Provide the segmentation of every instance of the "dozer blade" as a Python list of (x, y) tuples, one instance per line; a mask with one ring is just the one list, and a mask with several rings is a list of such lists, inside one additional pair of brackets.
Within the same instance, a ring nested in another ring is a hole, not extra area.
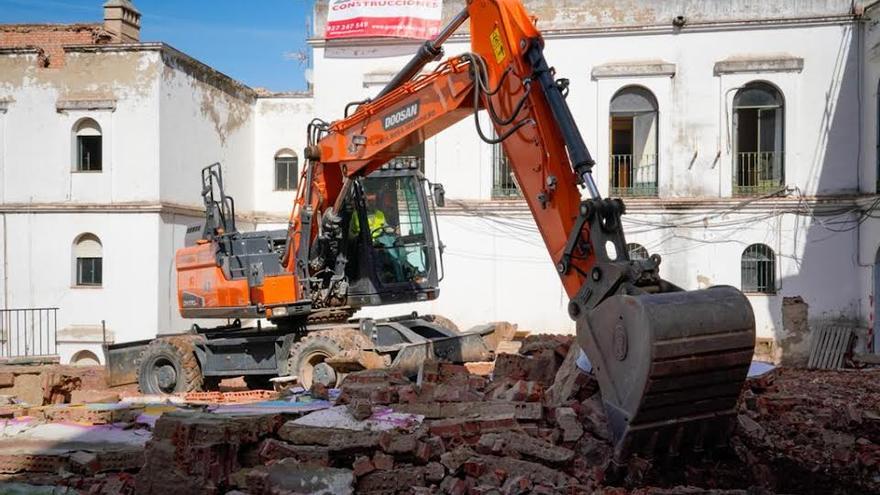
[(615, 461), (622, 461), (634, 454), (651, 457), (675, 455), (684, 450), (699, 450), (726, 444), (734, 426), (735, 407), (754, 352), (755, 330), (754, 314), (746, 297), (733, 287), (722, 286), (704, 290), (671, 292), (633, 296), (614, 295), (577, 320), (578, 341), (591, 361), (600, 387), (614, 441)]

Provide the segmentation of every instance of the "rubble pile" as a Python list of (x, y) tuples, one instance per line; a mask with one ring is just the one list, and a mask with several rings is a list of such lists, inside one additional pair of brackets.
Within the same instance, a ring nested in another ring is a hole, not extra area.
[(751, 470), (754, 478), (764, 486), (783, 492), (798, 493), (880, 493), (880, 370), (816, 371), (780, 368), (771, 373), (748, 381), (743, 393), (735, 449)]
[(747, 381), (731, 448), (662, 460), (632, 458), (625, 466), (611, 463), (612, 447), (596, 382), (576, 367), (579, 350), (570, 337), (537, 336), (526, 338), (517, 349), (498, 354), (494, 362), (463, 365), (428, 361), (414, 378), (393, 370), (368, 370), (348, 374), (338, 390), (316, 385), (310, 392), (293, 387), (282, 392), (252, 391), (194, 393), (174, 398), (122, 398), (105, 391), (72, 390), (70, 399), (84, 404), (50, 404), (33, 407), (15, 406), (15, 415), (0, 427), (0, 481), (69, 487), (68, 493), (113, 494), (235, 494), (361, 493), (374, 494), (411, 493), (490, 494), (559, 493), (664, 494), (880, 493), (880, 370), (838, 372), (779, 369)]

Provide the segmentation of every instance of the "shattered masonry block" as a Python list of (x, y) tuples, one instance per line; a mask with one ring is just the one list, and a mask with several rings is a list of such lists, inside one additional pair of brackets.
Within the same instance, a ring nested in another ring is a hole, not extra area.
[(357, 487), (358, 492), (367, 493), (375, 492), (388, 493), (408, 493), (412, 487), (426, 486), (426, 476), (436, 477), (436, 473), (435, 468), (429, 468), (425, 466), (420, 466), (404, 465), (392, 470), (383, 470), (375, 471), (366, 475), (358, 480)]
[(393, 455), (413, 455), (418, 447), (418, 438), (416, 434), (403, 434), (396, 431), (382, 431), (379, 437), (379, 444), (384, 452)]
[(343, 389), (347, 386), (354, 384), (370, 384), (393, 385), (406, 385), (411, 383), (400, 371), (387, 369), (371, 369), (350, 373), (345, 377), (341, 385)]
[(347, 409), (354, 419), (361, 421), (369, 418), (372, 414), (372, 406), (370, 402), (362, 399), (355, 399), (348, 404), (347, 405)]
[(166, 495), (170, 493), (214, 494), (229, 483), (231, 475), (239, 470), (239, 455), (244, 445), (255, 444), (265, 437), (273, 435), (282, 421), (282, 416), (272, 414), (234, 417), (203, 413), (194, 413), (183, 411), (172, 411), (164, 414), (157, 420), (152, 439), (147, 443), (143, 467), (137, 477), (137, 493)]
[(523, 421), (536, 421), (543, 418), (543, 408), (541, 403), (537, 403), (498, 401), (475, 401), (471, 402), (449, 403), (426, 403), (394, 404), (390, 407), (398, 412), (423, 415), (427, 419), (438, 419), (468, 416), (483, 416), (512, 415), (515, 419)]
[(556, 424), (562, 429), (562, 442), (576, 442), (584, 433), (584, 429), (580, 422), (574, 409), (567, 407), (562, 407), (555, 410)]
[(498, 389), (492, 398), (506, 401), (525, 402), (541, 402), (544, 396), (544, 389), (541, 384), (533, 381), (518, 380), (505, 390)]
[(259, 457), (262, 463), (266, 463), (279, 460), (286, 458), (293, 458), (303, 463), (324, 466), (329, 466), (330, 462), (330, 448), (322, 446), (294, 445), (271, 438), (263, 440), (259, 449)]
[(492, 374), (495, 365), (494, 361), (484, 361), (480, 362), (471, 362), (464, 365), (467, 369), (472, 375), (484, 376), (488, 376)]
[(430, 400), (438, 402), (469, 402), (482, 400), (483, 396), (481, 393), (471, 390), (467, 382), (463, 383), (441, 383), (436, 386), (431, 394)]
[(329, 400), (329, 388), (325, 385), (319, 382), (314, 382), (310, 389), (310, 394), (312, 398), (317, 399), (325, 400)]
[(475, 455), (466, 462), (479, 463), (488, 471), (500, 470), (509, 473), (514, 473), (527, 475), (533, 484), (543, 484), (554, 487), (560, 490), (565, 487), (576, 486), (578, 483), (576, 479), (559, 470), (550, 468), (538, 463), (507, 457), (503, 457), (480, 455)]
[(469, 483), (465, 480), (451, 476), (446, 476), (440, 484), (440, 491), (445, 494), (454, 495), (465, 495), (469, 489)]
[(517, 427), (518, 423), (512, 414), (500, 415), (469, 418), (454, 418), (439, 420), (431, 422), (429, 429), (430, 433), (444, 438), (452, 438), (477, 435), (481, 433), (511, 429)]
[(70, 404), (101, 403), (118, 403), (120, 399), (119, 394), (105, 390), (75, 390), (71, 392)]
[(564, 358), (568, 353), (574, 342), (574, 336), (563, 335), (537, 334), (526, 337), (522, 343), (522, 347), (519, 349), (519, 353), (525, 355), (531, 355), (543, 350), (553, 350), (560, 358)]
[(469, 448), (464, 446), (459, 446), (452, 450), (448, 451), (441, 455), (441, 464), (452, 474), (457, 473), (460, 468), (467, 460), (475, 455), (475, 452)]
[(65, 456), (44, 454), (5, 454), (0, 456), (0, 473), (5, 474), (12, 474), (24, 472), (41, 473), (51, 473), (56, 472), (65, 467), (67, 463), (67, 459)]
[(379, 438), (380, 432), (374, 431), (356, 431), (337, 428), (328, 428), (300, 425), (288, 420), (278, 431), (278, 437), (291, 443), (303, 445), (321, 445), (329, 447), (332, 452), (342, 452), (374, 449), (379, 446)]
[(352, 466), (355, 477), (359, 478), (375, 470), (376, 469), (373, 463), (369, 457), (365, 456), (357, 456)]
[(488, 433), (481, 436), (478, 446), (488, 450), (488, 453), (499, 455), (508, 455), (515, 454), (539, 461), (545, 464), (554, 464), (558, 465), (570, 462), (574, 456), (574, 451), (515, 431), (506, 431), (498, 433)]
[(88, 405), (75, 405), (60, 404), (31, 409), (30, 413), (39, 418), (54, 422), (67, 422), (88, 423), (96, 425), (118, 423), (133, 423), (138, 416), (144, 411), (143, 405), (129, 405), (125, 407), (113, 408), (100, 408)]
[(376, 469), (381, 470), (392, 470), (394, 467), (394, 458), (391, 456), (386, 454), (381, 451), (376, 451), (373, 456), (372, 461)]
[(0, 388), (13, 387), (15, 382), (15, 377), (14, 373), (10, 372), (2, 372), (0, 375)]
[[(328, 495), (345, 495), (353, 493), (354, 479), (353, 470), (316, 466), (298, 463), (295, 459), (284, 459), (266, 466), (260, 466), (251, 471), (248, 475), (248, 491), (254, 493), (280, 494), (291, 493), (304, 493)], [(252, 481), (256, 485), (262, 485), (256, 490), (251, 487)]]

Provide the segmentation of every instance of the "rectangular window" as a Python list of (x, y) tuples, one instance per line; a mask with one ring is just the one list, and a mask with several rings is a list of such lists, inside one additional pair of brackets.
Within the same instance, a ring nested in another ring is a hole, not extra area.
[(298, 159), (295, 157), (279, 157), (275, 159), (275, 190), (282, 191), (295, 190), (297, 186), (298, 170)]
[(98, 286), (102, 285), (102, 258), (77, 258), (77, 285), (82, 286)]
[(102, 171), (102, 136), (77, 136), (77, 171)]
[(519, 188), (511, 169), (509, 160), (504, 152), (501, 143), (493, 145), (492, 155), (493, 163), (493, 180), (492, 199), (511, 198), (518, 198), (522, 196)]

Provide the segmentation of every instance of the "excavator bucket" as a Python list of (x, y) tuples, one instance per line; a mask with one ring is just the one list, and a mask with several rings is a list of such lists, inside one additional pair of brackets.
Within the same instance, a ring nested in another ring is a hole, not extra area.
[(602, 302), (594, 310), (579, 317), (577, 321), (578, 340), (591, 362), (600, 387), (615, 445), (615, 459), (621, 461), (634, 454), (646, 456), (671, 456), (685, 450), (699, 450), (726, 444), (732, 431), (736, 404), (753, 355), (755, 334), (754, 315), (750, 304), (743, 294), (733, 287), (721, 286), (704, 290), (671, 292), (640, 295), (615, 295)]

